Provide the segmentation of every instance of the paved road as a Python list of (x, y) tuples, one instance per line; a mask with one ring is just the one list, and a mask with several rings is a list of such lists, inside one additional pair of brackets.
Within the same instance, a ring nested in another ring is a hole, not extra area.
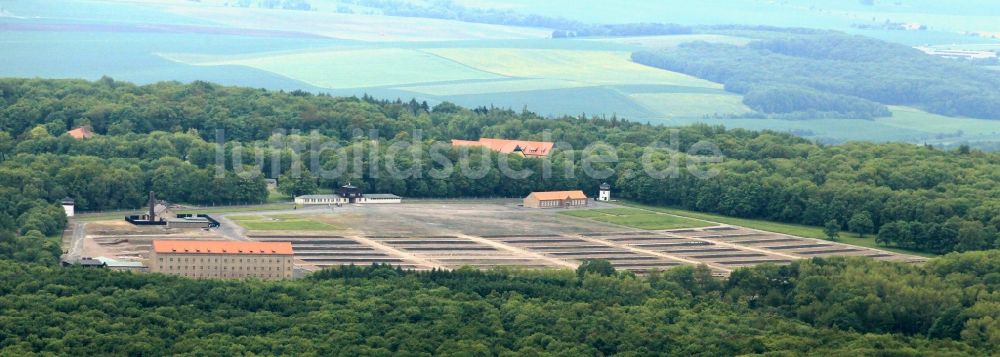
[(72, 225), (73, 232), (69, 244), (69, 249), (67, 255), (68, 260), (73, 260), (80, 259), (82, 256), (84, 239), (85, 237), (85, 229), (86, 223), (80, 222), (74, 222)]

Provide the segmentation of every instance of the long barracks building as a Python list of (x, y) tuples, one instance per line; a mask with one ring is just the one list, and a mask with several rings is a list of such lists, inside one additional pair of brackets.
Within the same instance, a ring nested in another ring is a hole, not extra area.
[(148, 271), (166, 274), (197, 278), (221, 278), (226, 279), (255, 278), (268, 280), (285, 279), (291, 278), (293, 273), (293, 256), (292, 247), (289, 242), (246, 242), (224, 241), (166, 240), (155, 240), (152, 244)]

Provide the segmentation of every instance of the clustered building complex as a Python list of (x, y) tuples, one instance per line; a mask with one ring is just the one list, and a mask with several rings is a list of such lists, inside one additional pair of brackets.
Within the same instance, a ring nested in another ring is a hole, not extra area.
[(170, 240), (154, 240), (149, 260), (149, 271), (152, 272), (196, 278), (255, 278), (268, 280), (287, 279), (292, 278), (294, 264), (292, 246), (290, 242), (249, 242)]

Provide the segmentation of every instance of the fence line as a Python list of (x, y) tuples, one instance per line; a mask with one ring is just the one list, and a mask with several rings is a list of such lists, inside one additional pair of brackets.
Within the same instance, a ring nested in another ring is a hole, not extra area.
[[(195, 206), (183, 205), (179, 208), (171, 208), (177, 210), (202, 210), (220, 207), (253, 207), (265, 205), (289, 205), (294, 204), (293, 200), (274, 202), (261, 201), (258, 203), (236, 203), (228, 204), (224, 203), (201, 205)], [(409, 198), (403, 197), (404, 203), (407, 201), (456, 201), (454, 202), (469, 201), (508, 200), (520, 200), (524, 197), (490, 196), (476, 197), (447, 197), (441, 198), (427, 197)], [(103, 210), (91, 211), (77, 211), (75, 215), (81, 217), (119, 214), (125, 216), (140, 212), (145, 212), (149, 210), (147, 206), (131, 209), (121, 209), (102, 211)]]

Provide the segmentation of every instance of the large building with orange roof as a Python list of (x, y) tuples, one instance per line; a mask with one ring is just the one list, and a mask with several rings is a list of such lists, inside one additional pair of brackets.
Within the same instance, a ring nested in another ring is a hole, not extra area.
[(554, 145), (552, 142), (546, 142), (485, 138), (481, 138), (477, 141), (459, 140), (452, 140), (452, 145), (456, 147), (485, 147), (493, 151), (508, 154), (515, 154), (527, 157), (547, 157), (551, 152)]
[(524, 199), (523, 206), (531, 208), (564, 208), (587, 207), (589, 199), (583, 191), (576, 190), (576, 191), (533, 192)]
[(149, 261), (149, 271), (159, 273), (196, 278), (234, 279), (253, 278), (268, 280), (287, 279), (292, 278), (294, 264), (292, 247), (289, 242), (253, 242), (190, 240), (153, 240)]
[(94, 134), (89, 127), (83, 126), (85, 127), (79, 127), (66, 132), (71, 137), (75, 139), (87, 139), (92, 138)]

